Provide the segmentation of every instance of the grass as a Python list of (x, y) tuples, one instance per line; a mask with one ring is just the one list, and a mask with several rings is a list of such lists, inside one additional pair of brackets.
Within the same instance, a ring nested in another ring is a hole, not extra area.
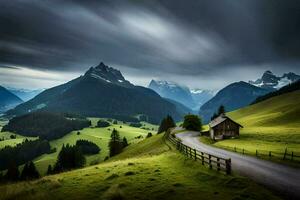
[[(51, 148), (55, 148), (58, 150), (54, 153), (50, 154), (45, 154), (35, 159), (34, 162), (40, 174), (45, 175), (47, 171), (48, 165), (52, 165), (56, 162), (57, 156), (63, 144), (75, 144), (77, 140), (82, 139), (88, 140), (93, 142), (97, 144), (101, 149), (100, 153), (94, 155), (86, 156), (87, 163), (85, 164), (88, 165), (98, 163), (103, 161), (105, 157), (109, 155), (108, 144), (110, 137), (111, 132), (114, 128), (119, 131), (121, 138), (126, 137), (129, 143), (133, 144), (141, 140), (136, 138), (137, 136), (141, 136), (144, 138), (150, 131), (153, 134), (157, 132), (157, 126), (142, 121), (143, 127), (139, 128), (132, 127), (125, 123), (118, 121), (118, 124), (112, 124), (111, 126), (104, 128), (99, 128), (95, 127), (99, 118), (90, 118), (92, 125), (91, 127), (81, 130), (79, 135), (76, 135), (78, 131), (74, 131), (68, 134), (61, 138), (54, 140), (50, 141)], [(13, 146), (17, 144), (22, 142), (25, 138), (34, 139), (36, 138), (32, 137), (24, 137), (20, 135), (17, 135), (17, 139), (11, 139), (5, 140), (0, 142), (0, 149), (7, 145)], [(4, 137), (8, 138), (13, 133), (6, 132), (0, 133), (0, 138)]]
[[(234, 147), (241, 149), (245, 149), (246, 153), (251, 155), (255, 155), (257, 150), (266, 154), (273, 152), (284, 153), (286, 147), (288, 151), (300, 156), (300, 91), (294, 91), (296, 92), (287, 93), (247, 107), (228, 113), (228, 116), (244, 126), (241, 130), (240, 137), (235, 139), (229, 139), (216, 142), (212, 145), (222, 148), (225, 148), (233, 150)], [(273, 160), (282, 162), (282, 156), (273, 158)], [(296, 165), (300, 166), (300, 164), (293, 162)], [(261, 157), (264, 158), (269, 159), (269, 157)], [(201, 140), (205, 142), (205, 138)]]
[[(5, 147), (6, 146), (14, 146), (18, 144), (23, 142), (26, 138), (30, 140), (33, 140), (37, 138), (35, 137), (26, 137), (16, 134), (8, 132), (0, 132), (0, 138), (3, 139), (4, 139), (4, 141), (0, 141), (0, 149)], [(16, 135), (16, 139), (11, 139), (10, 136), (12, 135)]]
[(1, 199), (89, 199), (102, 199), (106, 200), (119, 199), (179, 199), (183, 200), (196, 199), (257, 199), (278, 199), (269, 191), (246, 178), (233, 175), (227, 176), (204, 167), (199, 163), (186, 158), (165, 144), (161, 134), (144, 140), (126, 148), (124, 152), (117, 156), (103, 163), (93, 166), (60, 174), (45, 177), (36, 181), (28, 182), (22, 182), (0, 186)]
[[(78, 131), (74, 131), (59, 139), (50, 142), (51, 148), (56, 148), (57, 152), (50, 154), (46, 154), (39, 157), (35, 159), (35, 163), (41, 174), (45, 174), (49, 164), (53, 165), (56, 161), (57, 156), (63, 144), (71, 144), (71, 145), (75, 144), (78, 139), (83, 139), (91, 141), (98, 145), (101, 149), (100, 153), (95, 155), (87, 156), (86, 155), (87, 165), (89, 165), (94, 163), (98, 163), (103, 161), (105, 157), (109, 155), (108, 143), (110, 139), (111, 132), (114, 128), (119, 131), (121, 138), (126, 137), (129, 143), (132, 144), (137, 142), (142, 139), (137, 139), (136, 137), (141, 135), (141, 136), (145, 137), (149, 131), (153, 133), (153, 134), (157, 131), (151, 131), (139, 128), (132, 127), (126, 124), (120, 122), (116, 125), (114, 124), (108, 127), (104, 128), (98, 128), (94, 127), (98, 119), (92, 117), (92, 127), (86, 128), (80, 131), (80, 135), (76, 135)], [(150, 124), (145, 124), (147, 125), (142, 127), (150, 127)]]

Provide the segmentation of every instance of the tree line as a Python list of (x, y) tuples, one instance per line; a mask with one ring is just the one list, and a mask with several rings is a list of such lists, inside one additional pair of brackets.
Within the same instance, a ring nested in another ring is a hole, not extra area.
[(26, 136), (38, 136), (42, 139), (52, 140), (60, 138), (65, 135), (75, 130), (80, 130), (91, 125), (91, 121), (81, 118), (67, 118), (62, 114), (53, 113), (47, 112), (35, 112), (15, 117), (10, 120), (9, 123), (2, 128), (2, 132), (8, 131), (11, 132)]
[(6, 174), (2, 175), (4, 174), (0, 173), (0, 181), (3, 182), (9, 182), (23, 180), (29, 180), (36, 179), (40, 177), (40, 175), (33, 162), (31, 161), (27, 162), (26, 162), (21, 173), (20, 172), (18, 166), (14, 163), (12, 162), (7, 170)]
[(31, 141), (27, 139), (13, 147), (11, 146), (7, 146), (1, 149), (0, 150), (0, 170), (3, 170), (9, 168), (9, 166), (13, 163), (18, 166), (26, 163), (41, 155), (46, 153), (50, 153), (51, 150), (49, 142), (46, 140), (39, 140), (41, 139)]

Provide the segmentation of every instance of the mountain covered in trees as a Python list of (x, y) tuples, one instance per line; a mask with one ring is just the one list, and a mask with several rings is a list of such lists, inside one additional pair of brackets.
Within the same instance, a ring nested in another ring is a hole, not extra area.
[(253, 102), (257, 97), (264, 95), (274, 90), (272, 89), (268, 89), (257, 87), (245, 82), (241, 81), (240, 82), (236, 82), (229, 85), (219, 91), (212, 99), (207, 102), (202, 106), (201, 107), (199, 112), (200, 116), (202, 116), (204, 122), (208, 122), (221, 105), (225, 106), (227, 112), (246, 106)]
[(19, 97), (12, 93), (4, 87), (0, 86), (0, 113), (4, 112), (10, 109), (23, 102)]
[(202, 90), (198, 89), (190, 90), (188, 87), (180, 85), (176, 83), (168, 81), (159, 81), (151, 80), (148, 87), (156, 92), (161, 96), (165, 98), (173, 100), (178, 102), (192, 110), (198, 110), (202, 104), (206, 102), (208, 100), (213, 97), (213, 93), (211, 91), (207, 90)]
[(14, 109), (7, 112), (7, 115), (19, 115), (38, 110), (74, 113), (80, 114), (84, 116), (99, 117), (108, 117), (123, 120), (123, 118), (133, 117), (140, 114), (146, 115), (151, 123), (159, 123), (159, 120), (164, 116), (168, 114), (172, 115), (175, 119), (179, 119), (182, 115), (176, 111), (176, 106), (162, 98), (155, 92), (147, 88), (136, 86), (132, 84), (124, 78), (120, 71), (107, 66), (101, 62), (98, 66), (90, 68), (84, 75), (64, 84), (48, 89), (38, 95), (29, 101), (18, 106)]
[(15, 117), (10, 120), (8, 124), (3, 127), (1, 131), (3, 132), (8, 131), (19, 134), (25, 136), (38, 136), (44, 139), (51, 140), (59, 138), (75, 130), (80, 130), (91, 125), (91, 123), (89, 120), (82, 118), (67, 117), (62, 114), (53, 113), (47, 112), (35, 112)]
[(272, 89), (278, 89), (284, 86), (300, 80), (300, 75), (298, 75), (292, 72), (286, 73), (285, 73), (281, 76), (277, 76), (272, 73), (272, 72), (268, 70), (263, 73), (262, 77), (254, 81), (249, 81), (249, 83), (255, 86), (263, 88)]

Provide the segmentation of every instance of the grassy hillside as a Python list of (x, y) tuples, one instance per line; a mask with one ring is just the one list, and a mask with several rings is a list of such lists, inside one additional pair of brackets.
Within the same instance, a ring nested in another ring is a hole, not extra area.
[(0, 186), (1, 199), (89, 199), (146, 199), (179, 199), (183, 200), (196, 199), (278, 199), (269, 191), (245, 178), (234, 176), (227, 176), (202, 166), (199, 162), (193, 161), (184, 157), (176, 151), (172, 150), (166, 145), (162, 139), (162, 135), (157, 135), (142, 141), (137, 144), (129, 146), (123, 153), (101, 164), (56, 175), (48, 176), (36, 181), (19, 183)]
[[(32, 140), (36, 139), (36, 137), (26, 137), (19, 135), (13, 134), (15, 133), (5, 132), (0, 132), (0, 138), (3, 139), (4, 139), (4, 141), (0, 141), (0, 149), (5, 147), (6, 146), (14, 146), (18, 144), (23, 142), (23, 140), (27, 138), (27, 139)], [(16, 139), (11, 139), (10, 137), (11, 135), (15, 135), (17, 136)]]
[(241, 129), (241, 133), (239, 138), (220, 141), (213, 144), (220, 147), (232, 147), (243, 148), (251, 154), (255, 154), (256, 149), (267, 152), (269, 151), (278, 152), (284, 152), (285, 148), (287, 148), (289, 152), (293, 152), (299, 156), (300, 154), (300, 91), (296, 91), (271, 98), (262, 102), (228, 113), (229, 116), (245, 127)]
[[(77, 140), (82, 139), (88, 140), (93, 142), (97, 144), (101, 149), (99, 154), (87, 156), (87, 165), (90, 165), (92, 163), (98, 163), (103, 161), (108, 154), (108, 143), (110, 139), (110, 135), (113, 128), (117, 129), (119, 131), (121, 138), (126, 137), (129, 143), (134, 143), (142, 139), (134, 138), (140, 135), (144, 137), (146, 136), (148, 132), (156, 133), (157, 129), (157, 126), (143, 122), (142, 121), (143, 126), (140, 128), (135, 128), (123, 123), (119, 121), (116, 125), (114, 124), (109, 127), (105, 128), (99, 128), (95, 127), (99, 118), (90, 118), (92, 122), (92, 126), (88, 128), (81, 130), (79, 135), (76, 135), (78, 131), (74, 131), (61, 138), (54, 140), (50, 141), (51, 148), (55, 148), (58, 150), (54, 153), (50, 154), (45, 154), (35, 159), (34, 161), (38, 169), (41, 174), (45, 174), (47, 170), (49, 164), (53, 165), (56, 162), (57, 156), (63, 144), (75, 144)], [(17, 134), (17, 139), (9, 139), (4, 141), (0, 141), (0, 149), (7, 145), (11, 145), (12, 146), (22, 142), (26, 138)], [(6, 139), (12, 134), (8, 132), (4, 132), (0, 134), (0, 138), (2, 138), (2, 134)], [(34, 139), (36, 138), (25, 137), (30, 139)]]

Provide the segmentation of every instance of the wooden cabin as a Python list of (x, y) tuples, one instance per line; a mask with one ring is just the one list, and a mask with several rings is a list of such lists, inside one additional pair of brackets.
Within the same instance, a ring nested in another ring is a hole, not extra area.
[(210, 137), (214, 140), (219, 140), (227, 138), (235, 137), (239, 136), (239, 129), (243, 126), (233, 120), (224, 114), (222, 114), (216, 118), (209, 123), (209, 129)]

